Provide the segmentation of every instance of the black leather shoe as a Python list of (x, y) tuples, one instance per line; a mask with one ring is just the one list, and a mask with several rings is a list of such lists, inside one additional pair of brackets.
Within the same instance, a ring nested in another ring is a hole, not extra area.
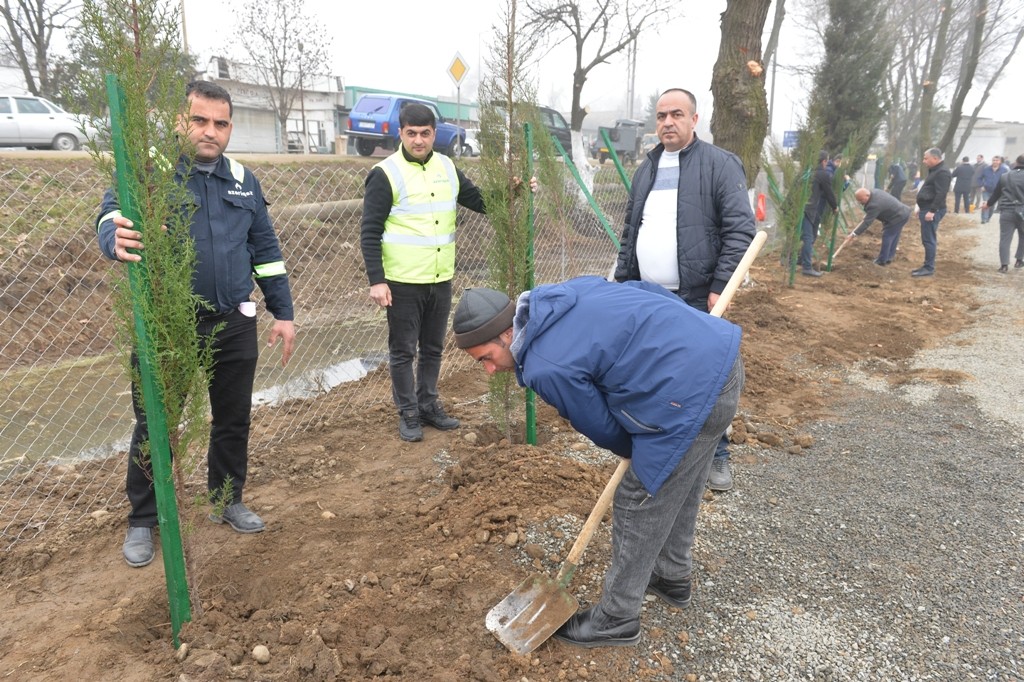
[(423, 437), (423, 433), (420, 422), (420, 416), (414, 411), (409, 410), (402, 413), (399, 418), (399, 434), (401, 439), (405, 441), (414, 442), (422, 441)]
[(923, 267), (911, 271), (911, 277), (918, 277), (933, 276), (935, 271), (930, 269)]
[(690, 578), (677, 581), (671, 581), (652, 574), (646, 590), (657, 596), (670, 605), (679, 608), (687, 608), (691, 601), (691, 588), (692, 582)]
[(998, 272), (1004, 274), (1008, 273), (1008, 265), (1004, 265), (999, 266)]
[(801, 272), (802, 275), (812, 277), (821, 277), (822, 273), (812, 268), (804, 268)]
[(429, 408), (420, 408), (420, 421), (437, 429), (443, 431), (450, 430), (460, 427), (460, 421), (447, 415), (443, 407), (440, 402), (436, 402)]
[(604, 614), (598, 604), (589, 608), (577, 612), (554, 634), (555, 638), (572, 645), (588, 648), (607, 646), (633, 646), (640, 640), (640, 617), (620, 619), (614, 619)]
[(1024, 267), (1024, 260), (1020, 259), (1017, 259), (1014, 265), (1014, 268), (1020, 268)]

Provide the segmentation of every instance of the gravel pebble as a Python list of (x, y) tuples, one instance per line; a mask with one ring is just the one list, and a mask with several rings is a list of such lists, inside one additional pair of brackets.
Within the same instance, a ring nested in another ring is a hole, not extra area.
[[(983, 680), (1017, 682), (1024, 679), (1024, 373), (1019, 302), (1024, 291), (1024, 271), (996, 274), (998, 229), (975, 229), (980, 244), (971, 253), (983, 279), (977, 321), (935, 349), (921, 352), (909, 366), (955, 370), (969, 376), (963, 383), (951, 386), (916, 382), (893, 389), (885, 378), (903, 369), (878, 363), (849, 369), (834, 419), (804, 425), (800, 443), (814, 444), (797, 457), (780, 448), (733, 446), (734, 491), (716, 495), (702, 506), (695, 549), (694, 598), (688, 610), (674, 609), (657, 600), (645, 600), (641, 617), (644, 636), (632, 655), (635, 677), (653, 682), (723, 680)], [(543, 527), (525, 529), (525, 543), (543, 546), (547, 555), (564, 555), (565, 538), (574, 538), (583, 520), (570, 516), (550, 518)], [(571, 585), (581, 604), (598, 600), (606, 557), (592, 545), (584, 561), (600, 567)], [(565, 455), (599, 462), (609, 455), (574, 448)], [(747, 418), (746, 431), (760, 435), (762, 429)], [(535, 561), (518, 550), (524, 564)], [(903, 238), (917, 238), (909, 226)]]

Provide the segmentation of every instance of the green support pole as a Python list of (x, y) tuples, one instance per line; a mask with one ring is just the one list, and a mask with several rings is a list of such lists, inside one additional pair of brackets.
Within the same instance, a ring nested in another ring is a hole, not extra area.
[[(535, 285), (534, 256), (535, 224), (535, 213), (534, 198), (532, 190), (528, 190), (528, 230), (526, 288), (530, 291)], [(526, 442), (530, 445), (537, 445), (536, 405), (535, 394), (531, 388), (526, 390)], [(527, 122), (524, 127), (527, 155), (528, 178), (532, 178), (534, 174), (533, 153), (533, 138), (531, 125)]]
[[(159, 532), (169, 601), (173, 641), (175, 648), (179, 646), (178, 636), (183, 623), (191, 620), (191, 609), (173, 480), (169, 436), (162, 395), (155, 379), (153, 366), (155, 354), (145, 322), (142, 301), (150, 297), (149, 285), (144, 264), (146, 255), (140, 251), (144, 261), (127, 263), (133, 309), (142, 394), (149, 435), (149, 448), (158, 513)], [(117, 171), (117, 193), (122, 214), (133, 222), (137, 231), (144, 231), (135, 199), (141, 191), (137, 181), (138, 176), (131, 167), (123, 135), (123, 111), (124, 95), (115, 75), (108, 74), (105, 80), (110, 111), (112, 144)]]
[(603, 227), (615, 246), (617, 251), (621, 246), (619, 241), (611, 227), (609, 222), (583, 181), (575, 165), (557, 138), (551, 135), (551, 138), (578, 185), (584, 194), (601, 223)]
[(631, 192), (631, 183), (619, 159), (606, 129), (600, 127), (599, 132), (609, 151), (609, 155), (613, 162), (621, 180), (628, 192)]

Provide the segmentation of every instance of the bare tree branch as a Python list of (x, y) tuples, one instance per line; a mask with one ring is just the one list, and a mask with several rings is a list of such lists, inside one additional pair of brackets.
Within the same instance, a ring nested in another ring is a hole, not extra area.
[(544, 37), (550, 47), (571, 42), (574, 49), (575, 59), (570, 128), (580, 132), (585, 114), (582, 104), (582, 90), (592, 70), (636, 41), (643, 29), (656, 26), (669, 18), (672, 6), (671, 0), (599, 0), (593, 3), (582, 0), (534, 0), (526, 2), (527, 18), (525, 29)]

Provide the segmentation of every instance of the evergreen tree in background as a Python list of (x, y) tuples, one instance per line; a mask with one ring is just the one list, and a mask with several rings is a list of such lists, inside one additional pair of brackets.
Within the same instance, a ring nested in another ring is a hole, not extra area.
[(835, 154), (850, 144), (848, 173), (860, 168), (866, 159), (868, 148), (877, 135), (883, 116), (882, 96), (883, 80), (891, 62), (893, 36), (885, 22), (885, 5), (874, 0), (828, 0), (829, 20), (824, 36), (825, 56), (815, 76), (809, 111), (809, 123), (823, 132), (825, 150)]

